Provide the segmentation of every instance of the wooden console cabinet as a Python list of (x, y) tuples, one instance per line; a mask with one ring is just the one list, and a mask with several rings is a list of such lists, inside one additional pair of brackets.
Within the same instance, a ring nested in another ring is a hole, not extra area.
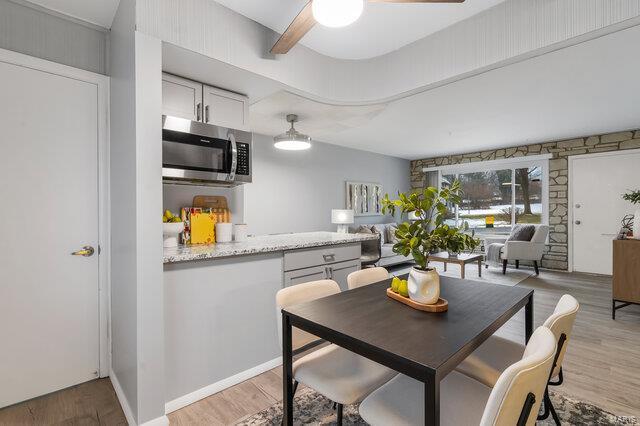
[[(632, 239), (626, 240), (617, 240), (613, 241), (613, 276), (612, 307), (612, 318), (615, 319), (615, 314), (616, 310), (632, 304), (640, 304), (640, 240)], [(621, 304), (616, 305), (617, 301)]]

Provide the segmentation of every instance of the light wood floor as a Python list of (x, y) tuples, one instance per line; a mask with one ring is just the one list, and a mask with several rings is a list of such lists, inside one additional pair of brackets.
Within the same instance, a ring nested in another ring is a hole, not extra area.
[(95, 380), (8, 407), (0, 410), (0, 425), (126, 425), (127, 421), (121, 408), (110, 380), (107, 378)]
[[(539, 325), (552, 311), (559, 297), (566, 292), (574, 295), (581, 305), (564, 363), (565, 385), (553, 389), (575, 399), (590, 402), (619, 415), (640, 416), (640, 306), (632, 306), (618, 311), (616, 322), (611, 319), (610, 309), (611, 299), (611, 278), (578, 274), (543, 271), (539, 277), (532, 277), (519, 284), (535, 289), (535, 324)], [(109, 381), (102, 379), (0, 410), (0, 424), (124, 424), (124, 418)], [(200, 424), (217, 425), (232, 424), (264, 409), (281, 400), (281, 369), (276, 368), (168, 415), (172, 425), (187, 425)], [(519, 313), (497, 333), (515, 339), (523, 339), (524, 313)]]

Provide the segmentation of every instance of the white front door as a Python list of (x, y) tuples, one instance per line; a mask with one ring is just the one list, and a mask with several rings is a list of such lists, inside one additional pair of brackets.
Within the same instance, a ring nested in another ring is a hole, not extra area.
[[(0, 58), (0, 197), (2, 204), (0, 211), (0, 381), (0, 407), (12, 404), (98, 377), (100, 339), (99, 329), (98, 220), (98, 85), (5, 62)], [(88, 257), (70, 255), (84, 246), (94, 247), (95, 255)]]
[(596, 155), (572, 158), (571, 162), (572, 210), (573, 267), (574, 271), (612, 275), (612, 243), (621, 227), (621, 220), (627, 214), (634, 212), (630, 203), (622, 199), (622, 195), (632, 189), (640, 189), (640, 151), (619, 151), (614, 154)]

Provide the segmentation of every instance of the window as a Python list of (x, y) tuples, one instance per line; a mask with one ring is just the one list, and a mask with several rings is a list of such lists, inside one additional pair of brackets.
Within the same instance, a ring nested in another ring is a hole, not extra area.
[(547, 200), (548, 156), (537, 156), (513, 160), (499, 160), (476, 163), (471, 163), (424, 170), (432, 173), (437, 171), (440, 176), (439, 180), (441, 188), (448, 187), (456, 178), (460, 181), (463, 195), (461, 205), (450, 205), (445, 223), (461, 227), (465, 221), (478, 234), (509, 234), (513, 225), (521, 223), (547, 223)]

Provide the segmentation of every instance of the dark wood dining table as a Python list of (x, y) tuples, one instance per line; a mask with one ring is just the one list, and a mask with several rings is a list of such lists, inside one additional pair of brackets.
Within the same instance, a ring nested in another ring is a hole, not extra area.
[(440, 425), (440, 381), (470, 354), (520, 310), (525, 307), (525, 319), (524, 342), (528, 342), (533, 330), (533, 290), (521, 287), (512, 287), (440, 276), (441, 288), (441, 297), (448, 301), (448, 311), (440, 313), (432, 313), (416, 310), (385, 295), (391, 279), (308, 302), (288, 307), (282, 310), (283, 362), (283, 424), (293, 425), (292, 327), (299, 328), (424, 383), (425, 425)]

